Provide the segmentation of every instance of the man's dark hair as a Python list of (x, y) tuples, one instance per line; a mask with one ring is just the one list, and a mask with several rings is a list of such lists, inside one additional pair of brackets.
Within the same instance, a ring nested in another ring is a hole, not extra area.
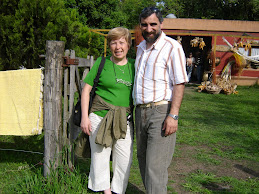
[(147, 7), (143, 9), (139, 16), (139, 21), (140, 23), (142, 18), (144, 19), (148, 17), (154, 13), (156, 14), (157, 18), (158, 18), (160, 23), (164, 22), (163, 21), (163, 19), (162, 14), (158, 8), (154, 7)]

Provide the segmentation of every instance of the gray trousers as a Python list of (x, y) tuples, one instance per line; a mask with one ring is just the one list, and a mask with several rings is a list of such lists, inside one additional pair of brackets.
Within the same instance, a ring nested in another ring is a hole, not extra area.
[(137, 151), (137, 159), (138, 157), (140, 171), (145, 188), (147, 194), (167, 194), (168, 172), (168, 168), (172, 160), (173, 154), (175, 147), (176, 137), (176, 133), (169, 136), (165, 137), (162, 128), (164, 121), (168, 114), (170, 110), (170, 104), (166, 105), (162, 105), (147, 107), (149, 108), (136, 107), (135, 117), (136, 129)]

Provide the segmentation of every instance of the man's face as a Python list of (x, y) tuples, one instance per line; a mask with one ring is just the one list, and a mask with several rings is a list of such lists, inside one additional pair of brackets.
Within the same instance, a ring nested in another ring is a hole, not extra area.
[(158, 18), (157, 17), (155, 13), (148, 17), (144, 19), (145, 18), (141, 18), (140, 26), (140, 30), (141, 28), (143, 38), (148, 42), (146, 43), (155, 43), (155, 42), (160, 35), (161, 33), (162, 24), (160, 23)]

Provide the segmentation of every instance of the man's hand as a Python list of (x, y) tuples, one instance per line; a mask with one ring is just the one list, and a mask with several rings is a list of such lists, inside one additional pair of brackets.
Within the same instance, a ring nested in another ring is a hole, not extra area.
[(168, 115), (164, 123), (162, 130), (165, 130), (165, 136), (168, 136), (176, 132), (178, 128), (178, 120), (176, 120), (169, 116)]
[[(184, 88), (185, 86), (183, 82), (182, 84), (178, 84), (173, 86), (173, 94), (170, 112), (170, 114), (174, 115), (178, 115), (179, 113), (179, 111), (183, 97), (184, 92)], [(178, 128), (178, 120), (176, 120), (173, 118), (169, 116), (168, 115), (164, 122), (163, 129), (164, 131), (165, 129), (165, 136), (171, 135), (172, 134), (176, 132)]]

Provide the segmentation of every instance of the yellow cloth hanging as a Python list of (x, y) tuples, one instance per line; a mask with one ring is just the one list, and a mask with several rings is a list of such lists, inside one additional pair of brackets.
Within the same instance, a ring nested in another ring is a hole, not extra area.
[(36, 135), (42, 133), (43, 123), (43, 75), (41, 69), (26, 69), (24, 70), (0, 71), (0, 135), (14, 135), (19, 136)]

